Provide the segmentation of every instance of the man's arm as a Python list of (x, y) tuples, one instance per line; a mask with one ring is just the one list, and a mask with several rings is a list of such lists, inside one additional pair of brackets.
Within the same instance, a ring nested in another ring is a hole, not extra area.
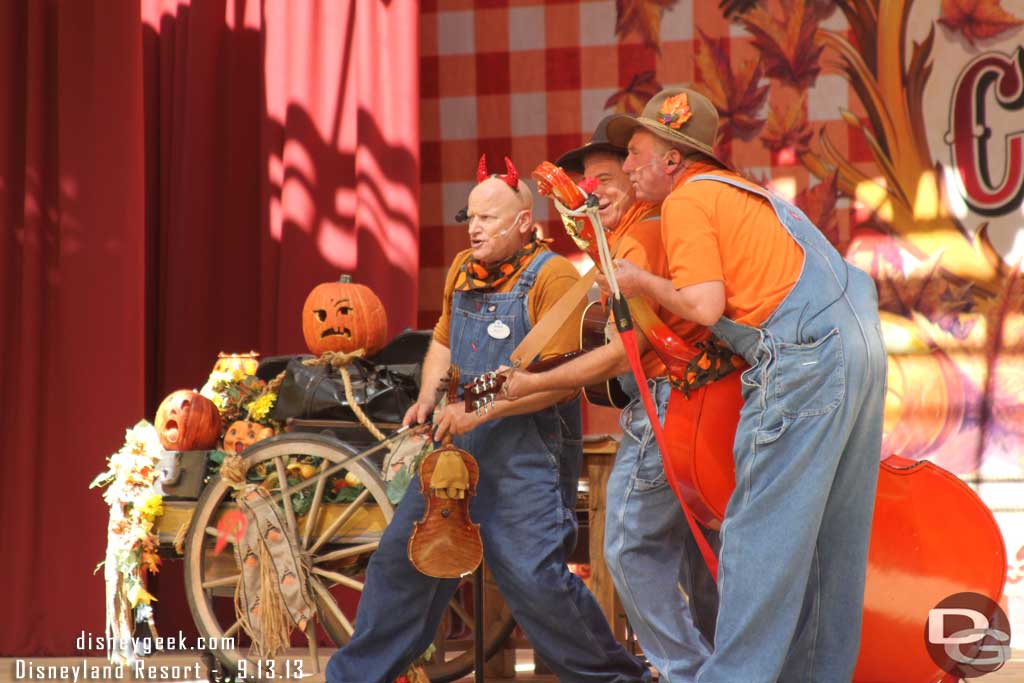
[[(524, 371), (515, 371), (506, 382), (507, 389), (503, 393), (508, 399), (519, 399), (537, 392), (570, 390), (606, 380), (628, 371), (630, 367), (621, 339), (616, 333), (608, 344), (592, 350), (581, 356), (567, 363), (542, 373), (532, 373)], [(515, 400), (511, 402), (517, 404), (524, 401)], [(645, 345), (645, 339), (640, 344)]]
[[(671, 281), (640, 269), (628, 261), (616, 258), (615, 263), (616, 278), (622, 294), (630, 298), (637, 296), (646, 296), (679, 317), (707, 326), (714, 325), (723, 314), (725, 309), (725, 294), (724, 283), (719, 280), (703, 282), (676, 289)], [(596, 281), (602, 289), (607, 290), (607, 281), (599, 276)]]
[(465, 433), (488, 421), (510, 416), (532, 413), (572, 397), (575, 391), (547, 391), (531, 394), (528, 398), (516, 401), (500, 400), (495, 402), (481, 415), (465, 411), (465, 401), (447, 405), (440, 414), (434, 436), (435, 441), (440, 441), (448, 434), (456, 435)]
[(447, 374), (451, 359), (450, 349), (436, 340), (432, 339), (423, 363), (421, 378), (421, 387), (417, 401), (407, 411), (403, 420), (403, 425), (409, 425), (413, 423), (424, 423), (429, 419), (436, 405), (438, 392), (442, 381)]

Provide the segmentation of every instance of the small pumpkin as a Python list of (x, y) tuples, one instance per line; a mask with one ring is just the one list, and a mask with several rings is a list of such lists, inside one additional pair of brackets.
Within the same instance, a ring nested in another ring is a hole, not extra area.
[(230, 454), (239, 454), (247, 448), (257, 442), (275, 435), (273, 428), (265, 426), (255, 422), (243, 421), (236, 421), (230, 424), (224, 435), (223, 442), (223, 450)]
[(154, 422), (161, 444), (169, 451), (208, 450), (214, 448), (220, 435), (221, 421), (220, 415), (214, 403), (194, 390), (178, 390), (173, 392), (163, 400), (158, 408)]
[(319, 284), (309, 294), (303, 307), (302, 316), (303, 333), (307, 346), (312, 353), (319, 356), (326, 351), (350, 353), (364, 348), (367, 355), (373, 355), (385, 345), (387, 332), (387, 317), (383, 304), (369, 287), (351, 282), (351, 276), (343, 275), (339, 281)]
[(258, 367), (260, 354), (254, 350), (247, 353), (237, 354), (227, 354), (223, 352), (218, 353), (217, 360), (213, 369), (214, 372), (227, 373), (234, 373), (235, 370), (240, 370), (246, 375), (255, 375)]

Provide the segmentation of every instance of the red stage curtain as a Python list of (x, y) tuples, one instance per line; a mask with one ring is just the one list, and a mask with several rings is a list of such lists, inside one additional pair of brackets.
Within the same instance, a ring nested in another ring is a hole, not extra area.
[[(266, 354), (303, 352), (299, 310), (310, 288), (345, 271), (375, 289), (387, 305), (392, 333), (415, 322), (418, 240), (418, 7), (416, 2), (331, 2), (142, 0), (140, 4), (19, 0), (0, 4), (0, 86), (7, 95), (0, 103), (0, 367), (0, 427), (2, 563), (9, 608), (0, 627), (0, 655), (71, 654), (79, 631), (103, 632), (103, 581), (91, 572), (104, 553), (106, 510), (98, 493), (85, 487), (122, 440), (125, 427), (152, 414), (161, 397), (175, 388), (202, 385), (218, 350), (259, 350)], [(158, 625), (171, 634), (188, 621), (179, 571), (169, 562), (156, 584)]]

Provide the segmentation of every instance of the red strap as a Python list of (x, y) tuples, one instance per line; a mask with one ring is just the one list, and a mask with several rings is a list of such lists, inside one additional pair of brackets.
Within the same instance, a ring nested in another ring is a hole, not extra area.
[(631, 328), (619, 332), (635, 379), (637, 383), (642, 401), (660, 451), (667, 479), (681, 505), (688, 524), (712, 577), (717, 583), (718, 561), (693, 513), (681, 494), (664, 434), (653, 399), (650, 393), (641, 361), (638, 347), (635, 337), (635, 330)]

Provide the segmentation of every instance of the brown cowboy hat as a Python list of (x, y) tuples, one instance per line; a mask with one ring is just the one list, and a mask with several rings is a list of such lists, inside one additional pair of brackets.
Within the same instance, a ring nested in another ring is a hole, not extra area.
[(607, 125), (607, 136), (610, 144), (626, 147), (634, 131), (641, 126), (657, 136), (683, 151), (696, 151), (704, 154), (726, 167), (731, 167), (716, 155), (713, 148), (717, 133), (719, 118), (716, 108), (707, 97), (690, 88), (672, 88), (663, 90), (650, 99), (639, 116), (624, 114), (613, 115)]
[(598, 124), (590, 140), (582, 146), (566, 152), (556, 160), (555, 164), (569, 172), (583, 174), (584, 170), (584, 161), (587, 154), (598, 152), (604, 152), (624, 157), (626, 153), (625, 145), (616, 145), (611, 143), (608, 138), (607, 131), (608, 123), (617, 116), (610, 115), (603, 118)]

